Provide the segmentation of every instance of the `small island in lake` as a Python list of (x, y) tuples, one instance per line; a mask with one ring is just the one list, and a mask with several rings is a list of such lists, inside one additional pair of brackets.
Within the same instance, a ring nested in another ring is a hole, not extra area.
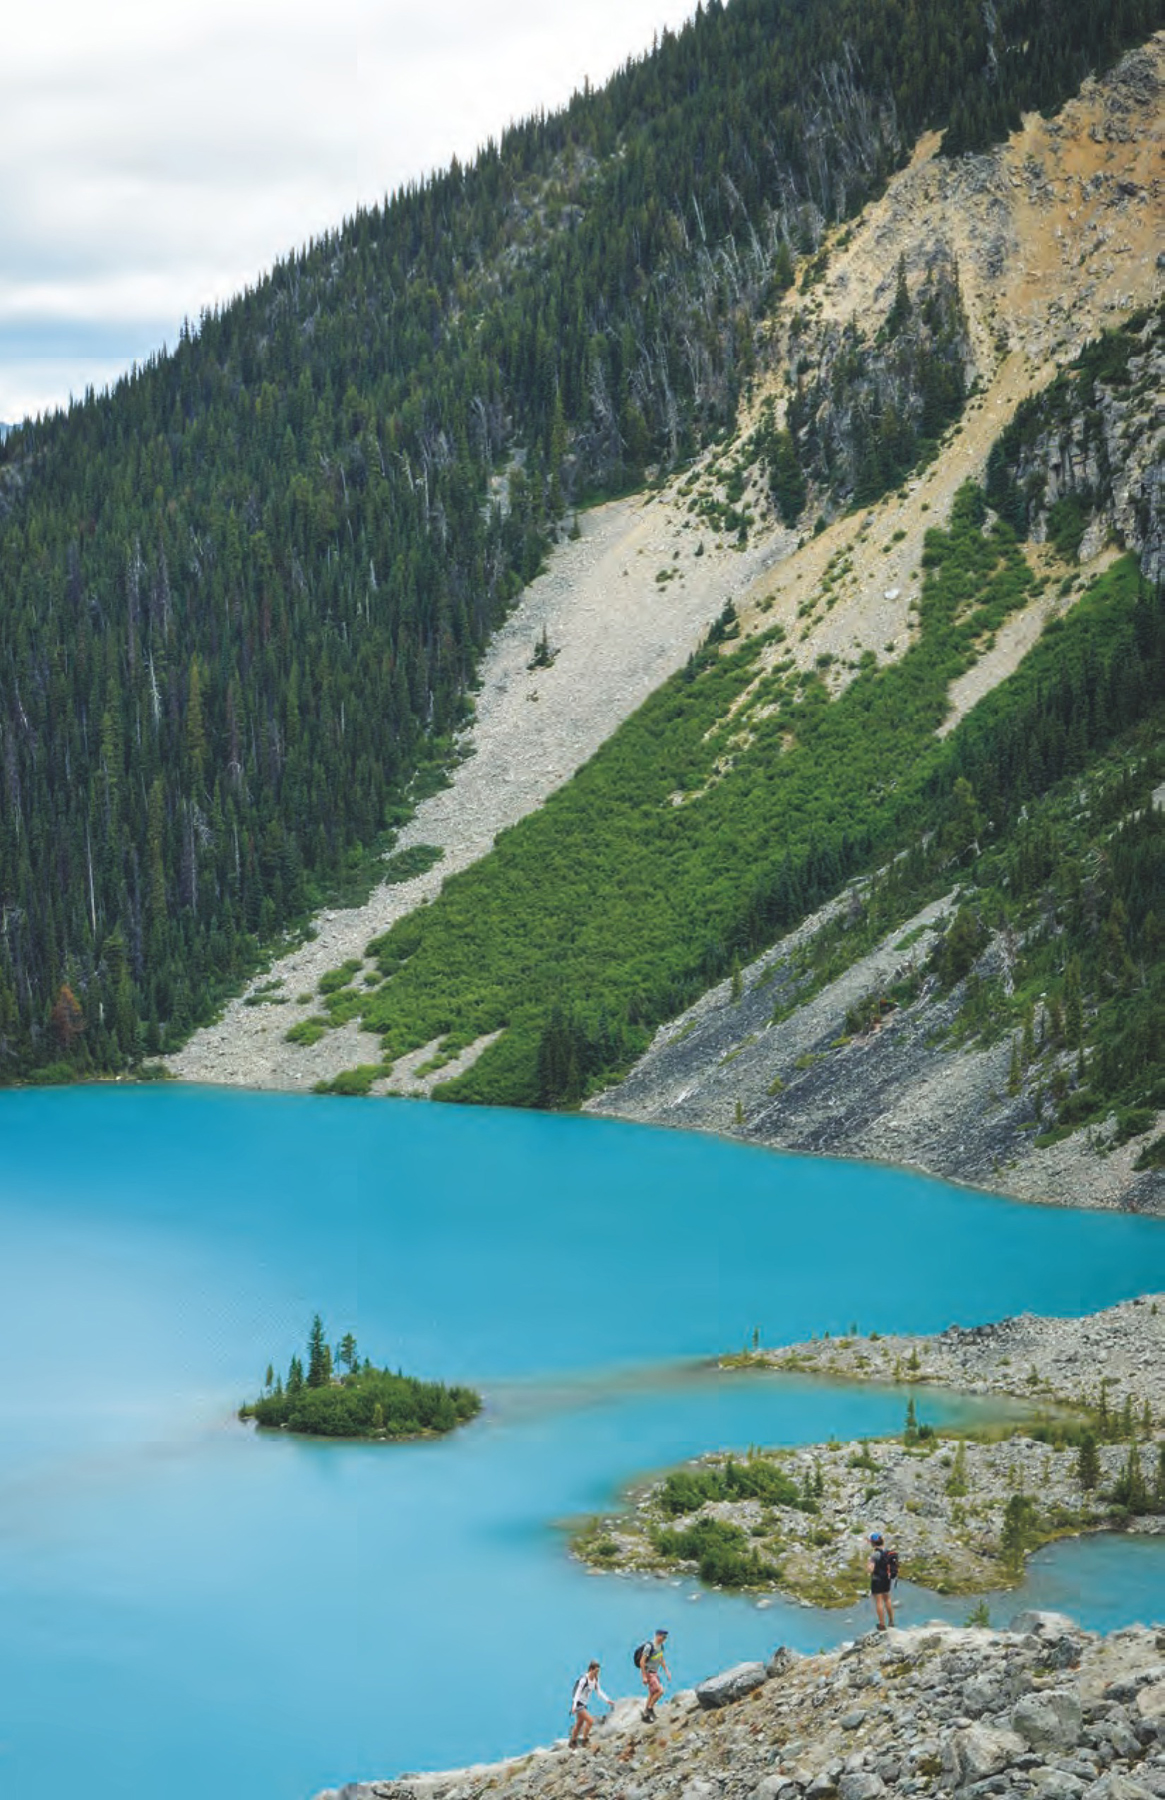
[(311, 1326), (305, 1365), (298, 1355), (292, 1355), (285, 1383), (268, 1365), (262, 1397), (239, 1408), (239, 1419), (253, 1419), (261, 1427), (317, 1436), (398, 1440), (446, 1434), (479, 1414), (482, 1404), (480, 1395), (469, 1387), (425, 1381), (375, 1366), (366, 1358), (360, 1361), (354, 1336), (347, 1332), (333, 1353), (326, 1340), (322, 1320), (317, 1313)]

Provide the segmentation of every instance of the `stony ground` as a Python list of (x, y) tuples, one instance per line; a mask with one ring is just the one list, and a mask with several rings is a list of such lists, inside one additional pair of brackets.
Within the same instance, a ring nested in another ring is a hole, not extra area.
[[(867, 1587), (868, 1532), (879, 1528), (899, 1550), (903, 1575), (937, 1593), (985, 1593), (1016, 1584), (1022, 1572), (1022, 1555), (1009, 1556), (1002, 1541), (1006, 1508), (1016, 1494), (1032, 1502), (1024, 1526), (1026, 1551), (1061, 1535), (1114, 1527), (1159, 1533), (1165, 1517), (1113, 1518), (1104, 1497), (1124, 1467), (1131, 1446), (1124, 1440), (1099, 1444), (1099, 1479), (1083, 1486), (1075, 1447), (1055, 1447), (1000, 1419), (998, 1442), (936, 1436), (855, 1443), (828, 1443), (762, 1454), (794, 1483), (800, 1502), (773, 1505), (754, 1498), (712, 1501), (681, 1517), (668, 1516), (659, 1479), (637, 1493), (627, 1511), (591, 1521), (576, 1540), (576, 1549), (593, 1567), (694, 1573), (696, 1564), (660, 1552), (655, 1533), (711, 1517), (744, 1533), (749, 1548), (779, 1573), (755, 1584), (813, 1604), (850, 1605)], [(1165, 1296), (1147, 1296), (1082, 1319), (1019, 1318), (931, 1337), (825, 1339), (729, 1359), (730, 1364), (861, 1382), (893, 1383), (907, 1391), (925, 1426), (928, 1386), (1018, 1401), (1028, 1422), (1040, 1411), (1053, 1423), (1059, 1407), (1099, 1407), (1112, 1417), (1131, 1420), (1147, 1485), (1153, 1489), (1165, 1444)], [(722, 1467), (727, 1458), (715, 1454), (688, 1466), (698, 1470)]]
[(1027, 1400), (1032, 1395), (1069, 1404), (1096, 1402), (1103, 1379), (1112, 1410), (1121, 1411), (1130, 1400), (1139, 1415), (1148, 1404), (1156, 1420), (1165, 1423), (1165, 1296), (1149, 1294), (1080, 1318), (1052, 1318), (1027, 1314), (971, 1328), (952, 1327), (931, 1337), (826, 1338), (756, 1353), (764, 1365), (850, 1380), (923, 1382), (977, 1394), (994, 1394)]
[(746, 1664), (664, 1702), (653, 1725), (641, 1721), (639, 1701), (623, 1701), (592, 1736), (592, 1748), (570, 1752), (563, 1743), (497, 1765), (349, 1785), (319, 1800), (538, 1800), (848, 1800), (876, 1800), (885, 1795), (1033, 1796), (1043, 1800), (1147, 1800), (1165, 1795), (1165, 1631), (1138, 1626), (1097, 1638), (1057, 1614), (1019, 1613), (1008, 1632), (939, 1626), (870, 1634), (831, 1653), (806, 1658), (778, 1649), (767, 1664)]
[[(713, 1130), (786, 1151), (893, 1163), (1032, 1202), (1165, 1213), (1165, 1171), (1133, 1168), (1146, 1141), (1162, 1129), (1162, 1115), (1140, 1136), (1118, 1145), (1115, 1118), (1037, 1150), (1029, 1099), (1008, 1093), (1011, 1036), (991, 1044), (951, 1042), (949, 1034), (964, 999), (962, 983), (943, 994), (924, 966), (957, 901), (953, 892), (923, 909), (805, 1001), (804, 953), (809, 939), (848, 903), (848, 894), (818, 913), (742, 971), (739, 998), (726, 980), (657, 1032), (649, 1049), (623, 1081), (587, 1104), (589, 1111), (662, 1125)], [(846, 1016), (866, 998), (909, 978), (920, 983), (915, 999), (890, 1011), (867, 1030), (852, 1033)], [(1008, 943), (997, 935), (975, 967), (980, 978), (1007, 974)]]

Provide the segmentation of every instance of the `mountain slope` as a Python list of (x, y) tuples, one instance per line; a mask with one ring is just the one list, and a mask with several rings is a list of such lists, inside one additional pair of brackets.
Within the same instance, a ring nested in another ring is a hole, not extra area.
[(518, 127), (466, 169), (455, 167), (309, 247), (105, 395), (10, 432), (0, 452), (0, 708), (6, 804), (0, 823), (0, 1051), (6, 1073), (112, 1070), (174, 1045), (256, 961), (260, 948), (332, 890), (369, 876), (368, 857), (407, 813), (406, 788), (418, 765), (447, 755), (485, 641), (541, 561), (550, 526), (573, 497), (639, 480), (648, 465), (672, 466), (726, 425), (766, 352), (756, 327), (829, 226), (880, 187), (919, 130), (950, 124), (949, 149), (991, 141), (1030, 103), (1051, 104), (1161, 21), (1159, 0), (1119, 0), (1101, 16), (1083, 0), (1053, 10), (1021, 0), (919, 0), (917, 5), (739, 0), (701, 10), (688, 28), (556, 117)]
[[(696, 737), (669, 738), (674, 702), (665, 695), (644, 714), (637, 738), (603, 752), (574, 800), (572, 787), (471, 880), (465, 876), (404, 936), (392, 933), (367, 977), (390, 976), (371, 996), (349, 987), (329, 997), (323, 1020), (364, 1018), (386, 1035), (383, 1047), (342, 1025), (349, 1060), (366, 1066), (352, 1087), (411, 1086), (416, 1063), (463, 1069), (466, 1046), (487, 1039), (488, 1055), (452, 1091), (471, 1098), (538, 1099), (581, 1091), (610, 1057), (625, 1058), (647, 1026), (701, 988), (764, 931), (769, 900), (752, 921), (758, 897), (778, 883), (797, 835), (748, 774), (772, 762), (762, 734), (824, 730), (807, 762), (806, 801), (816, 805), (829, 732), (877, 701), (893, 667), (874, 674), (868, 658), (933, 670), (935, 709), (915, 746), (904, 709), (885, 691), (891, 734), (873, 759), (886, 782), (895, 757), (933, 766), (926, 742), (956, 694), (956, 713), (1010, 670), (1049, 613), (1070, 605), (1070, 593), (1047, 593), (1051, 568), (1058, 586), (1074, 585), (1053, 547), (1035, 552), (1036, 579), (1006, 550), (991, 625), (961, 636), (954, 663), (921, 661), (918, 617), (925, 530), (943, 517), (966, 473), (984, 470), (990, 445), (1022, 396), (1048, 378), (1097, 312), (1110, 318), (1155, 289), (1152, 210), (1136, 200), (1132, 177), (1155, 166), (1160, 45), (1128, 61), (1049, 124), (1033, 119), (1005, 151), (962, 164), (937, 164), (928, 145), (830, 256), (823, 277), (807, 282), (776, 317), (778, 336), (798, 311), (801, 331), (825, 334), (858, 290), (872, 340), (881, 308), (893, 307), (899, 259), (916, 294), (929, 251), (957, 256), (969, 332), (987, 384), (924, 477), (875, 507), (838, 521), (768, 571), (740, 612), (757, 635), (721, 665), (703, 659)], [(720, 524), (737, 541), (729, 507), (755, 513), (745, 538), (786, 545), (747, 423), (739, 445), (715, 451), (671, 489), (679, 570), (694, 570), (693, 540)], [(829, 837), (829, 810), (818, 813), (817, 871), (791, 913), (838, 878), (837, 858), (870, 855), (878, 831), (910, 822), (882, 806), (859, 768), (854, 834)], [(288, 1046), (312, 1075), (333, 1076), (338, 1058), (327, 1037), (319, 1046)], [(703, 831), (712, 850), (711, 885), (687, 889)], [(641, 960), (646, 923), (674, 972), (662, 978)], [(632, 908), (613, 906), (631, 871), (619, 863), (629, 853), (642, 857)], [(766, 391), (758, 384), (750, 416), (759, 420), (770, 395), (781, 405), (780, 373)], [(657, 780), (683, 805), (644, 810)], [(726, 715), (744, 730), (726, 730), (702, 749), (699, 736)], [(824, 699), (857, 688), (833, 724)], [(787, 788), (801, 760), (785, 753), (776, 772)], [(510, 923), (500, 938), (487, 923), (496, 906)], [(760, 836), (739, 836), (750, 808)], [(1080, 184), (1092, 183), (1093, 205), (1078, 205)], [(623, 794), (602, 771), (626, 770)], [(670, 912), (686, 893), (690, 922)], [(818, 699), (797, 718), (797, 694)], [(1105, 136), (1116, 118), (1127, 142)], [(1027, 279), (1030, 265), (1044, 270), (1038, 287)], [(1097, 213), (1110, 240), (1098, 246)], [(548, 1029), (556, 999), (563, 1019)], [(705, 687), (715, 673), (723, 698)]]

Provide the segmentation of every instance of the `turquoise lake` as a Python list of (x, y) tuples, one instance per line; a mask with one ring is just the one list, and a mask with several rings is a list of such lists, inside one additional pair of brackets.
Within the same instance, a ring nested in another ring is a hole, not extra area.
[[(1165, 1284), (1165, 1227), (1151, 1220), (1021, 1207), (886, 1169), (781, 1157), (728, 1142), (576, 1118), (179, 1089), (106, 1088), (0, 1094), (0, 1793), (43, 1799), (298, 1800), (344, 1780), (492, 1758), (559, 1735), (574, 1675), (597, 1654), (609, 1692), (634, 1691), (630, 1646), (662, 1623), (678, 1685), (784, 1642), (812, 1649), (866, 1628), (867, 1609), (831, 1614), (589, 1574), (565, 1557), (561, 1520), (605, 1506), (629, 1477), (706, 1449), (899, 1429), (904, 1395), (702, 1371), (694, 1361), (743, 1344), (756, 1326), (769, 1344), (828, 1330), (931, 1330), (1026, 1309), (1076, 1314)], [(485, 1417), (444, 1442), (390, 1447), (260, 1439), (234, 1421), (234, 1407), (302, 1346), (316, 1309), (334, 1341), (349, 1328), (372, 1359), (483, 1388)], [(1022, 1598), (1063, 1607), (1095, 1626), (1165, 1615), (1165, 1543), (1107, 1539), (1061, 1546), (1037, 1559)], [(932, 1596), (903, 1587), (905, 1621), (944, 1613)], [(967, 1403), (929, 1395), (923, 1417), (955, 1418)]]

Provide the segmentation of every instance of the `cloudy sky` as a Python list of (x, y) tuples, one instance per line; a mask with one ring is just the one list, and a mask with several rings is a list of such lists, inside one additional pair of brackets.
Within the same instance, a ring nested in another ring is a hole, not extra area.
[(252, 280), (278, 256), (409, 179), (473, 151), (512, 120), (565, 101), (586, 75), (596, 85), (665, 25), (678, 26), (694, 9), (695, 0), (170, 0), (34, 1), (7, 16), (0, 83), (0, 418), (10, 422), (104, 384), (164, 342), (174, 343), (180, 322)]

